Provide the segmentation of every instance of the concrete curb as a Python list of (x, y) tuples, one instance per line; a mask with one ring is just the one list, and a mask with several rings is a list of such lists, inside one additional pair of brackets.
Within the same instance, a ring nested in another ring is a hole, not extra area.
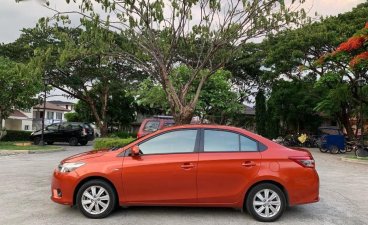
[(368, 160), (353, 159), (351, 158), (341, 157), (341, 160), (347, 162), (355, 163), (359, 164), (363, 164), (368, 165)]
[(0, 155), (5, 155), (22, 154), (38, 154), (47, 153), (56, 152), (65, 151), (65, 149), (63, 148), (54, 148), (56, 149), (39, 150), (0, 150)]

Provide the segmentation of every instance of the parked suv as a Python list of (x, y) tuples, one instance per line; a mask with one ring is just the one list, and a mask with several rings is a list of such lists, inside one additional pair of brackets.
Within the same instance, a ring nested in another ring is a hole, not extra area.
[[(79, 144), (86, 145), (90, 141), (94, 140), (94, 131), (90, 124), (86, 123), (72, 122), (66, 122), (62, 123), (58, 123), (52, 124), (46, 127), (44, 131), (44, 140), (47, 144), (51, 145), (55, 142), (68, 142), (71, 146), (75, 146)], [(36, 146), (41, 140), (41, 136), (42, 130), (39, 130), (32, 133), (29, 140), (33, 141)]]
[(167, 127), (173, 126), (175, 123), (172, 116), (154, 116), (153, 118), (149, 118), (142, 121), (144, 122), (142, 122), (138, 132), (137, 137), (138, 138), (142, 137), (148, 134), (164, 128)]

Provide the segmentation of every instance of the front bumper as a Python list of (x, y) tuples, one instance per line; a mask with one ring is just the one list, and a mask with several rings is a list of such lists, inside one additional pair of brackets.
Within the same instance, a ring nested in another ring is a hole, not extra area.
[(74, 201), (74, 191), (78, 183), (78, 174), (74, 171), (73, 171), (69, 173), (61, 173), (57, 170), (55, 170), (53, 174), (52, 182), (51, 187), (51, 200), (57, 203), (65, 205), (73, 205)]

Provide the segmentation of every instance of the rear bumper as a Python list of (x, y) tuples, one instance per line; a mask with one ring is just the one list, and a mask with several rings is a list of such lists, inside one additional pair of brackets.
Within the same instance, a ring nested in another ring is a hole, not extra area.
[(304, 176), (297, 177), (293, 179), (294, 181), (293, 187), (292, 190), (289, 190), (289, 204), (290, 206), (303, 204), (314, 203), (319, 201), (319, 185), (320, 187), (319, 181), (319, 177), (315, 169), (308, 169), (304, 172)]
[(51, 187), (51, 200), (57, 203), (65, 205), (73, 205), (74, 201), (74, 191), (78, 181), (78, 176), (74, 171), (69, 173), (61, 173), (56, 170), (55, 170), (53, 174), (52, 182)]

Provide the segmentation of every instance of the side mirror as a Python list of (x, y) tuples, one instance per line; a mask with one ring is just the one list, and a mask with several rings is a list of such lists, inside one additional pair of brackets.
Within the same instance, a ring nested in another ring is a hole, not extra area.
[(140, 150), (138, 145), (134, 145), (136, 146), (133, 146), (131, 150), (132, 156), (136, 156), (140, 154)]

